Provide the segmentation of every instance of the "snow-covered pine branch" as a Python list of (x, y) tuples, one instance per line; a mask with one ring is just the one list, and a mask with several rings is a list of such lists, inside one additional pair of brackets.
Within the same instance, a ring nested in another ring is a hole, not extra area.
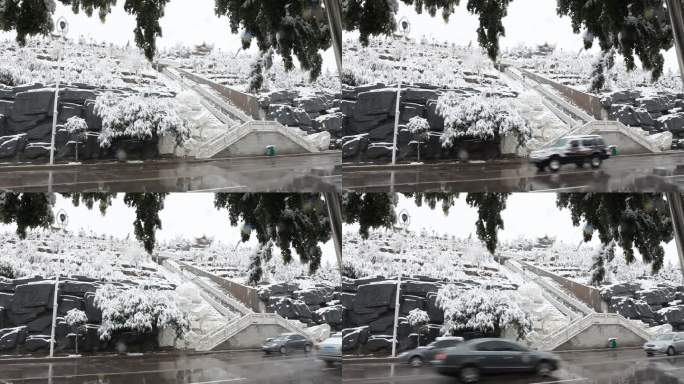
[(455, 92), (448, 92), (438, 98), (436, 110), (438, 114), (444, 118), (445, 128), (441, 138), (443, 147), (448, 148), (452, 147), (456, 141), (466, 138), (472, 138), (487, 141), (498, 140), (508, 135), (515, 135), (520, 146), (524, 146), (532, 136), (532, 131), (525, 121), (510, 103), (503, 99), (479, 96), (464, 98)]
[(111, 146), (113, 141), (118, 138), (132, 138), (142, 140), (147, 140), (161, 136), (170, 135), (174, 137), (178, 145), (183, 145), (190, 137), (191, 133), (188, 124), (179, 117), (172, 102), (164, 98), (136, 96), (120, 97), (111, 92), (107, 92), (97, 97), (95, 105), (95, 111), (102, 119), (103, 124), (99, 139), (101, 147), (107, 148)]
[(517, 333), (518, 339), (524, 339), (531, 332), (533, 327), (531, 317), (507, 294), (501, 291), (486, 290), (481, 288), (465, 290), (451, 283), (438, 291), (436, 300), (438, 306), (444, 310), (444, 322), (442, 328), (442, 335), (456, 334), (462, 332), (473, 331), (501, 336), (506, 329), (514, 329)]
[(102, 310), (102, 322), (99, 330), (100, 338), (104, 340), (111, 339), (113, 332), (129, 330), (141, 332), (152, 332), (168, 326), (175, 331), (177, 337), (181, 339), (190, 331), (190, 322), (187, 314), (178, 307), (171, 292), (150, 289), (134, 288), (122, 289), (108, 283), (97, 290), (94, 299), (95, 305)]

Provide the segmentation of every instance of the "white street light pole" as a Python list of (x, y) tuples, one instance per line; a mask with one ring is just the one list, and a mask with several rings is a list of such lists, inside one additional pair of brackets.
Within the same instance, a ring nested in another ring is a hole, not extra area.
[[(56, 132), (56, 128), (58, 120), (58, 108), (59, 90), (62, 72), (62, 63), (63, 51), (66, 46), (66, 35), (68, 31), (68, 23), (63, 17), (58, 20), (56, 25), (58, 38), (58, 57), (57, 76), (55, 89), (54, 102), (53, 117), (51, 137), (50, 158), (50, 165), (54, 165), (55, 140)], [(52, 183), (50, 179), (50, 188)]]
[(399, 273), (397, 279), (396, 295), (395, 302), (394, 324), (393, 329), (392, 357), (396, 357), (396, 351), (398, 342), (397, 338), (398, 322), (400, 306), (400, 300), (401, 278), (401, 273)]
[(55, 332), (56, 328), (56, 321), (58, 310), (58, 300), (59, 278), (59, 272), (56, 273), (54, 292), (53, 302), (52, 325), (51, 329), (50, 348), (50, 357), (54, 357)]
[[(394, 319), (393, 332), (392, 353), (392, 357), (396, 357), (396, 351), (398, 342), (397, 337), (398, 325), (400, 309), (401, 283), (401, 279), (402, 275), (400, 271), (397, 277), (397, 283), (395, 301), (395, 308)], [(400, 215), (402, 230), (401, 232), (402, 236), (400, 244), (400, 250), (399, 255), (401, 256), (403, 253), (404, 238), (406, 229), (410, 222), (410, 217), (407, 211), (402, 211)]]
[[(400, 113), (401, 91), (402, 81), (400, 76), (398, 80), (396, 102), (395, 119), (393, 139), (392, 156), (392, 165), (396, 165), (397, 140), (398, 136), (398, 130), (400, 119)], [(403, 39), (406, 39), (406, 36), (410, 30), (410, 24), (407, 18), (403, 18), (400, 22), (400, 26), (402, 30)], [(402, 69), (404, 52), (403, 52), (405, 47), (400, 47), (399, 62), (399, 72), (401, 73)]]

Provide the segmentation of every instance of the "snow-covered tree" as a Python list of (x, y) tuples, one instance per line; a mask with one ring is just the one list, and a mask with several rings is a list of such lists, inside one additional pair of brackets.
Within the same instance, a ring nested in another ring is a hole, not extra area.
[(407, 315), (407, 320), (409, 324), (418, 334), (418, 346), (420, 346), (420, 338), (424, 331), (426, 326), (429, 322), (429, 317), (426, 311), (422, 310), (417, 307), (409, 312), (408, 317)]
[(455, 92), (448, 92), (438, 98), (436, 109), (438, 114), (443, 117), (445, 127), (441, 139), (443, 147), (450, 148), (459, 140), (466, 138), (472, 138), (487, 141), (500, 141), (504, 136), (515, 135), (519, 146), (525, 146), (528, 140), (532, 138), (532, 131), (528, 126), (526, 122), (512, 105), (503, 99), (498, 98), (478, 96), (464, 98)]
[(530, 315), (524, 311), (509, 295), (502, 291), (487, 290), (482, 288), (465, 290), (450, 283), (438, 291), (436, 300), (438, 306), (444, 310), (444, 322), (441, 330), (443, 335), (452, 335), (470, 331), (480, 332), (484, 334), (501, 336), (506, 329), (514, 329), (517, 333), (518, 339), (524, 339), (532, 330), (532, 323)]
[(78, 147), (81, 142), (85, 139), (88, 128), (86, 121), (82, 118), (77, 116), (73, 116), (68, 119), (64, 126), (67, 131), (71, 137), (75, 139), (74, 143), (75, 149), (75, 158), (78, 162)]
[(102, 322), (98, 331), (102, 340), (108, 340), (118, 331), (135, 331), (143, 333), (155, 332), (165, 327), (169, 327), (175, 331), (177, 338), (182, 339), (190, 330), (189, 316), (178, 307), (171, 292), (156, 290), (148, 290), (137, 287), (133, 288), (123, 289), (107, 283), (96, 291), (94, 302), (97, 307), (102, 310)]
[[(320, 268), (322, 253), (320, 243), (325, 243), (330, 239), (331, 231), (328, 213), (321, 195), (298, 193), (291, 194), (265, 193), (260, 194), (250, 193), (216, 193), (213, 205), (218, 209), (227, 209), (231, 226), (237, 226), (241, 220), (244, 224), (241, 238), (243, 242), (249, 241), (254, 231), (260, 244), (267, 245), (271, 240), (279, 249), (284, 263), (288, 265), (293, 259), (293, 250), (298, 254), (300, 262), (308, 264), (310, 274), (315, 273)], [(258, 264), (254, 264), (252, 268), (258, 268)]]
[(75, 351), (78, 355), (78, 337), (84, 326), (88, 321), (87, 316), (85, 312), (76, 308), (73, 308), (67, 312), (65, 317), (65, 321), (69, 327), (76, 330), (75, 337)]
[(343, 221), (348, 224), (357, 223), (360, 225), (359, 232), (364, 239), (368, 238), (370, 228), (392, 228), (396, 220), (396, 214), (394, 209), (398, 202), (397, 195), (389, 193), (373, 193), (367, 194), (350, 192), (343, 195), (342, 204)]
[(191, 133), (190, 129), (184, 120), (179, 117), (172, 102), (162, 98), (137, 96), (120, 97), (111, 92), (106, 92), (96, 98), (95, 111), (102, 119), (102, 130), (99, 137), (100, 146), (104, 148), (110, 147), (115, 139), (122, 138), (132, 138), (140, 140), (148, 140), (168, 135), (173, 136), (178, 145), (182, 145), (190, 139)]
[(417, 159), (420, 163), (420, 149), (423, 142), (429, 137), (429, 133), (430, 127), (428, 120), (422, 117), (418, 116), (414, 116), (408, 121), (407, 128), (411, 133), (416, 140), (417, 144)]

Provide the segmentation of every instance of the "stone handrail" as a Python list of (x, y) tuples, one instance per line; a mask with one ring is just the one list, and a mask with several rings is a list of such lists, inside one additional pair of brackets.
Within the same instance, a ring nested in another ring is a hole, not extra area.
[(658, 147), (644, 137), (644, 136), (635, 131), (641, 128), (629, 127), (625, 126), (624, 124), (618, 121), (593, 121), (587, 125), (586, 129), (589, 129), (588, 134), (596, 130), (600, 130), (600, 132), (608, 132), (612, 131), (621, 133), (628, 137), (646, 149), (652, 152), (662, 152), (662, 149)]
[(598, 289), (576, 282), (540, 268), (525, 262), (519, 261), (523, 268), (532, 272), (537, 275), (549, 277), (562, 287), (580, 302), (590, 309), (590, 311), (584, 313), (595, 312), (607, 312), (607, 306), (601, 297)]
[(226, 324), (217, 331), (204, 337), (198, 344), (197, 350), (204, 351), (208, 351), (215, 348), (251, 325), (279, 325), (290, 332), (299, 334), (311, 340), (310, 336), (304, 329), (274, 313), (250, 313)]
[[(526, 263), (520, 263), (524, 266), (521, 268), (526, 276), (528, 271), (533, 277), (534, 281), (548, 292), (552, 294), (578, 311), (585, 315), (587, 315), (595, 312), (594, 310), (576, 298), (566, 293), (561, 289), (546, 281), (538, 274), (536, 270)], [(506, 264), (514, 263), (514, 261), (509, 260)]]
[(256, 289), (218, 276), (212, 273), (188, 264), (184, 262), (180, 262), (182, 268), (194, 274), (194, 275), (206, 277), (222, 288), (227, 290), (230, 294), (253, 312), (265, 312), (265, 306), (259, 297)]

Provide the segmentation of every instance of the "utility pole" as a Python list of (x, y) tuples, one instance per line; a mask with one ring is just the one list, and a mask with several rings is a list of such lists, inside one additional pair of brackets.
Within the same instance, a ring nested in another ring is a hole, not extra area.
[[(682, 80), (683, 90), (684, 88), (684, 0), (667, 0), (667, 6), (673, 29), (674, 43), (677, 54)], [(667, 199), (671, 214), (674, 230), (675, 243), (676, 243), (681, 270), (684, 283), (684, 202), (680, 193), (676, 192), (667, 193)]]

